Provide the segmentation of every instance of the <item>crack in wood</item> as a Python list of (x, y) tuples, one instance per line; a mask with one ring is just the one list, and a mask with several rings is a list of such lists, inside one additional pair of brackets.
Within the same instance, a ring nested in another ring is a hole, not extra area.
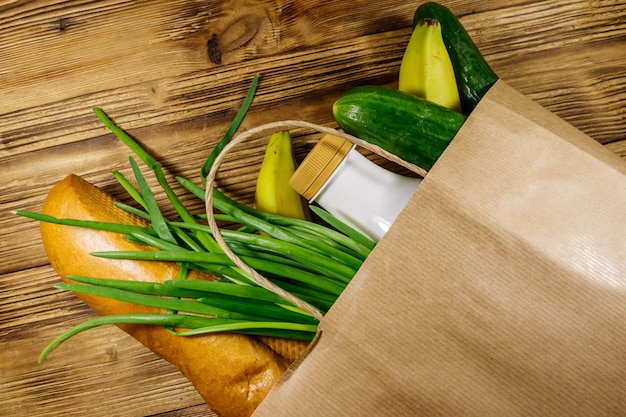
[(73, 24), (70, 18), (64, 17), (60, 17), (54, 24), (55, 29), (60, 30), (58, 31), (63, 32), (65, 31)]

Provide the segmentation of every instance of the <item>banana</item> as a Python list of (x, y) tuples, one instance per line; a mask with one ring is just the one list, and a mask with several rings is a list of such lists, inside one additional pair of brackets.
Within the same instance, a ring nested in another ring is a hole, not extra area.
[(300, 195), (287, 183), (295, 171), (295, 163), (292, 148), (291, 137), (287, 131), (280, 131), (275, 133), (270, 137), (257, 179), (255, 198), (255, 205), (257, 209), (272, 213), (294, 218), (304, 219), (308, 217), (306, 207)]
[(460, 98), (452, 64), (442, 37), (441, 26), (437, 20), (424, 18), (416, 24), (404, 54), (399, 71), (399, 84), (398, 89), (416, 96), (422, 97), (430, 101), (456, 111), (461, 111)]

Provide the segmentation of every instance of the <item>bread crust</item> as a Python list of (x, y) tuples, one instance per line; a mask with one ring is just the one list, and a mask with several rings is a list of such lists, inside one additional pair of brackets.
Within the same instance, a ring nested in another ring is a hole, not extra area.
[[(212, 410), (222, 417), (239, 417), (250, 416), (284, 372), (289, 364), (287, 360), (278, 355), (255, 337), (228, 333), (190, 337), (181, 337), (173, 335), (159, 326), (137, 325), (118, 326), (161, 357), (175, 365), (191, 382)], [(175, 278), (178, 270), (174, 262), (117, 260), (100, 258), (89, 255), (93, 251), (146, 250), (146, 247), (129, 242), (118, 234), (76, 227), (65, 226), (42, 222), (40, 227), (43, 244), (51, 264), (62, 279), (67, 282), (67, 275), (82, 275), (106, 278), (156, 282)], [(79, 176), (70, 175), (52, 188), (42, 208), (43, 213), (56, 217), (144, 225), (144, 220), (116, 207), (112, 197)], [(100, 315), (122, 314), (158, 311), (151, 308), (84, 294), (76, 295)], [(211, 277), (198, 274), (193, 278), (206, 279)]]

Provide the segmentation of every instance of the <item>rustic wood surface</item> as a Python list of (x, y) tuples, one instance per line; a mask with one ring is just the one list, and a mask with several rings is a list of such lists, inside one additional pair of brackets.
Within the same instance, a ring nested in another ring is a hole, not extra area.
[[(295, 118), (333, 126), (331, 104), (346, 88), (361, 84), (394, 84), (417, 2), (396, 0), (335, 2), (318, 0), (171, 0), (153, 1), (101, 0), (35, 1), (7, 0), (0, 2), (0, 172), (2, 188), (0, 200), (0, 416), (212, 416), (190, 384), (174, 369), (113, 326), (78, 335), (38, 366), (36, 357), (48, 342), (62, 331), (94, 314), (71, 295), (51, 288), (58, 279), (48, 262), (39, 238), (38, 224), (10, 214), (13, 209), (39, 210), (49, 188), (70, 173), (77, 173), (115, 195), (123, 195), (109, 172), (116, 169), (129, 174), (128, 150), (101, 126), (90, 109), (98, 105), (156, 155), (169, 173), (197, 179), (197, 171), (212, 145), (220, 138), (237, 109), (255, 72), (262, 75), (258, 93), (243, 129), (265, 122)], [(500, 77), (626, 159), (626, 3), (622, 0), (512, 0), (500, 1), (443, 1), (459, 16)], [(225, 166), (225, 178), (245, 191), (254, 183), (254, 165), (260, 161), (262, 142), (253, 142), (245, 155)], [(297, 137), (297, 155), (301, 155), (310, 147), (306, 136)], [(249, 201), (250, 193), (242, 193), (241, 200)]]

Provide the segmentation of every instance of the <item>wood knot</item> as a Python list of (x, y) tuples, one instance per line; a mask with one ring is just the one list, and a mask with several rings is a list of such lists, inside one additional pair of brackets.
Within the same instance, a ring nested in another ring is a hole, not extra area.
[(118, 356), (118, 352), (116, 348), (112, 346), (106, 349), (106, 353), (110, 360), (117, 360)]
[(212, 63), (217, 64), (221, 64), (222, 53), (219, 48), (218, 41), (218, 34), (213, 34), (207, 45), (209, 59)]
[(222, 54), (230, 52), (242, 47), (249, 43), (255, 36), (258, 32), (263, 20), (260, 16), (253, 14), (247, 14), (238, 18), (229, 24), (219, 35), (215, 33), (212, 36), (207, 45), (208, 53), (210, 61), (215, 64), (221, 64)]

